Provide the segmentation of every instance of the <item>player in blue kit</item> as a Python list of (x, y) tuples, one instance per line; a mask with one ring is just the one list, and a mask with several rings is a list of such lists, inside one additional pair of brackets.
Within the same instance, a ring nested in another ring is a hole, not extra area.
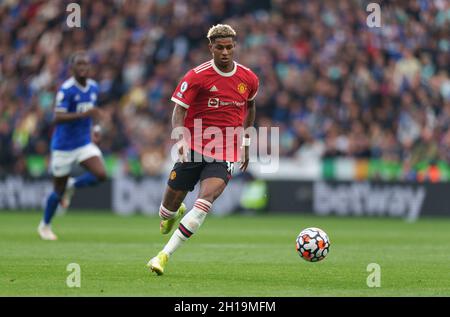
[[(70, 65), (73, 76), (64, 82), (57, 93), (54, 117), (55, 129), (51, 144), (51, 171), (53, 175), (53, 191), (48, 197), (43, 217), (38, 228), (38, 233), (43, 240), (56, 240), (57, 236), (53, 232), (50, 225), (51, 220), (59, 204), (64, 203), (67, 208), (75, 189), (87, 186), (93, 186), (106, 179), (106, 173), (100, 149), (91, 141), (91, 128), (94, 120), (99, 120), (102, 115), (101, 109), (97, 108), (98, 87), (96, 82), (88, 78), (90, 60), (86, 52), (77, 52), (70, 58)], [(78, 163), (88, 171), (76, 178), (68, 178), (74, 163)]]

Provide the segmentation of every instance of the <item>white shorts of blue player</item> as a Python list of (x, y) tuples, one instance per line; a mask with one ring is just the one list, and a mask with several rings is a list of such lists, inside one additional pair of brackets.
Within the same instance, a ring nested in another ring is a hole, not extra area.
[(98, 146), (93, 143), (89, 143), (89, 144), (73, 150), (67, 151), (56, 150), (52, 151), (51, 157), (51, 161), (50, 166), (53, 176), (58, 177), (66, 176), (70, 174), (72, 167), (75, 163), (78, 164), (90, 158), (95, 156), (102, 157), (102, 154)]
[(98, 146), (93, 143), (89, 143), (81, 147), (66, 151), (60, 150), (53, 150), (51, 156), (50, 169), (55, 179), (60, 183), (63, 179), (63, 184), (66, 184), (64, 190), (58, 190), (56, 184), (53, 192), (49, 195), (44, 212), (43, 218), (38, 227), (38, 233), (43, 240), (57, 240), (57, 236), (53, 232), (50, 225), (52, 219), (58, 206), (63, 210), (67, 209), (76, 188), (78, 188), (95, 185), (106, 178), (106, 173), (103, 165), (100, 169), (100, 171), (83, 166), (89, 170), (81, 175), (75, 178), (69, 176), (75, 163), (83, 165), (97, 156), (103, 164), (103, 159), (102, 154)]

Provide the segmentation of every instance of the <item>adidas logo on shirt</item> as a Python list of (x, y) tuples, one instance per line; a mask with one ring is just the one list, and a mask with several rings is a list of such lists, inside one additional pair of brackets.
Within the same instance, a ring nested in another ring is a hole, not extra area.
[(217, 92), (218, 90), (216, 86), (214, 84), (209, 91), (212, 92)]

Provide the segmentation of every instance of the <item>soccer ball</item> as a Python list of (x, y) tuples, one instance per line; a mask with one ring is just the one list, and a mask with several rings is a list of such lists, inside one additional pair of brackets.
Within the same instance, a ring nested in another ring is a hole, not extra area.
[(311, 227), (305, 229), (301, 231), (296, 240), (296, 249), (300, 257), (307, 261), (312, 262), (316, 262), (324, 259), (329, 252), (330, 242), (328, 237), (326, 233), (322, 230), (318, 228)]

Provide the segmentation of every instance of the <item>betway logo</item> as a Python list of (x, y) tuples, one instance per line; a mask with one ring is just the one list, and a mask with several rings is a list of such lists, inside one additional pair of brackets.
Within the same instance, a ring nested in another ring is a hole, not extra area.
[(25, 209), (29, 208), (40, 209), (44, 207), (48, 195), (52, 190), (52, 182), (49, 180), (26, 180), (21, 177), (15, 176), (11, 176), (3, 180), (0, 180), (0, 209)]
[[(139, 211), (144, 214), (149, 215), (157, 215), (160, 205), (166, 183), (165, 179), (146, 178), (141, 181), (128, 177), (122, 176), (113, 179), (112, 184), (112, 206), (115, 213), (122, 215), (131, 215)], [(239, 205), (239, 200), (234, 198), (239, 196), (242, 192), (244, 187), (244, 182), (240, 180), (236, 179), (227, 186), (227, 190), (214, 202), (214, 214), (219, 215), (224, 215), (232, 213)], [(187, 195), (185, 202), (187, 206), (193, 206), (199, 191), (199, 186), (197, 185), (192, 194)]]
[(335, 213), (338, 215), (387, 215), (395, 217), (404, 217), (411, 221), (418, 219), (426, 194), (425, 188), (421, 186), (415, 189), (411, 186), (405, 185), (375, 185), (367, 183), (338, 184), (332, 185), (322, 182), (314, 182), (313, 199), (313, 209), (316, 214), (325, 215)]

